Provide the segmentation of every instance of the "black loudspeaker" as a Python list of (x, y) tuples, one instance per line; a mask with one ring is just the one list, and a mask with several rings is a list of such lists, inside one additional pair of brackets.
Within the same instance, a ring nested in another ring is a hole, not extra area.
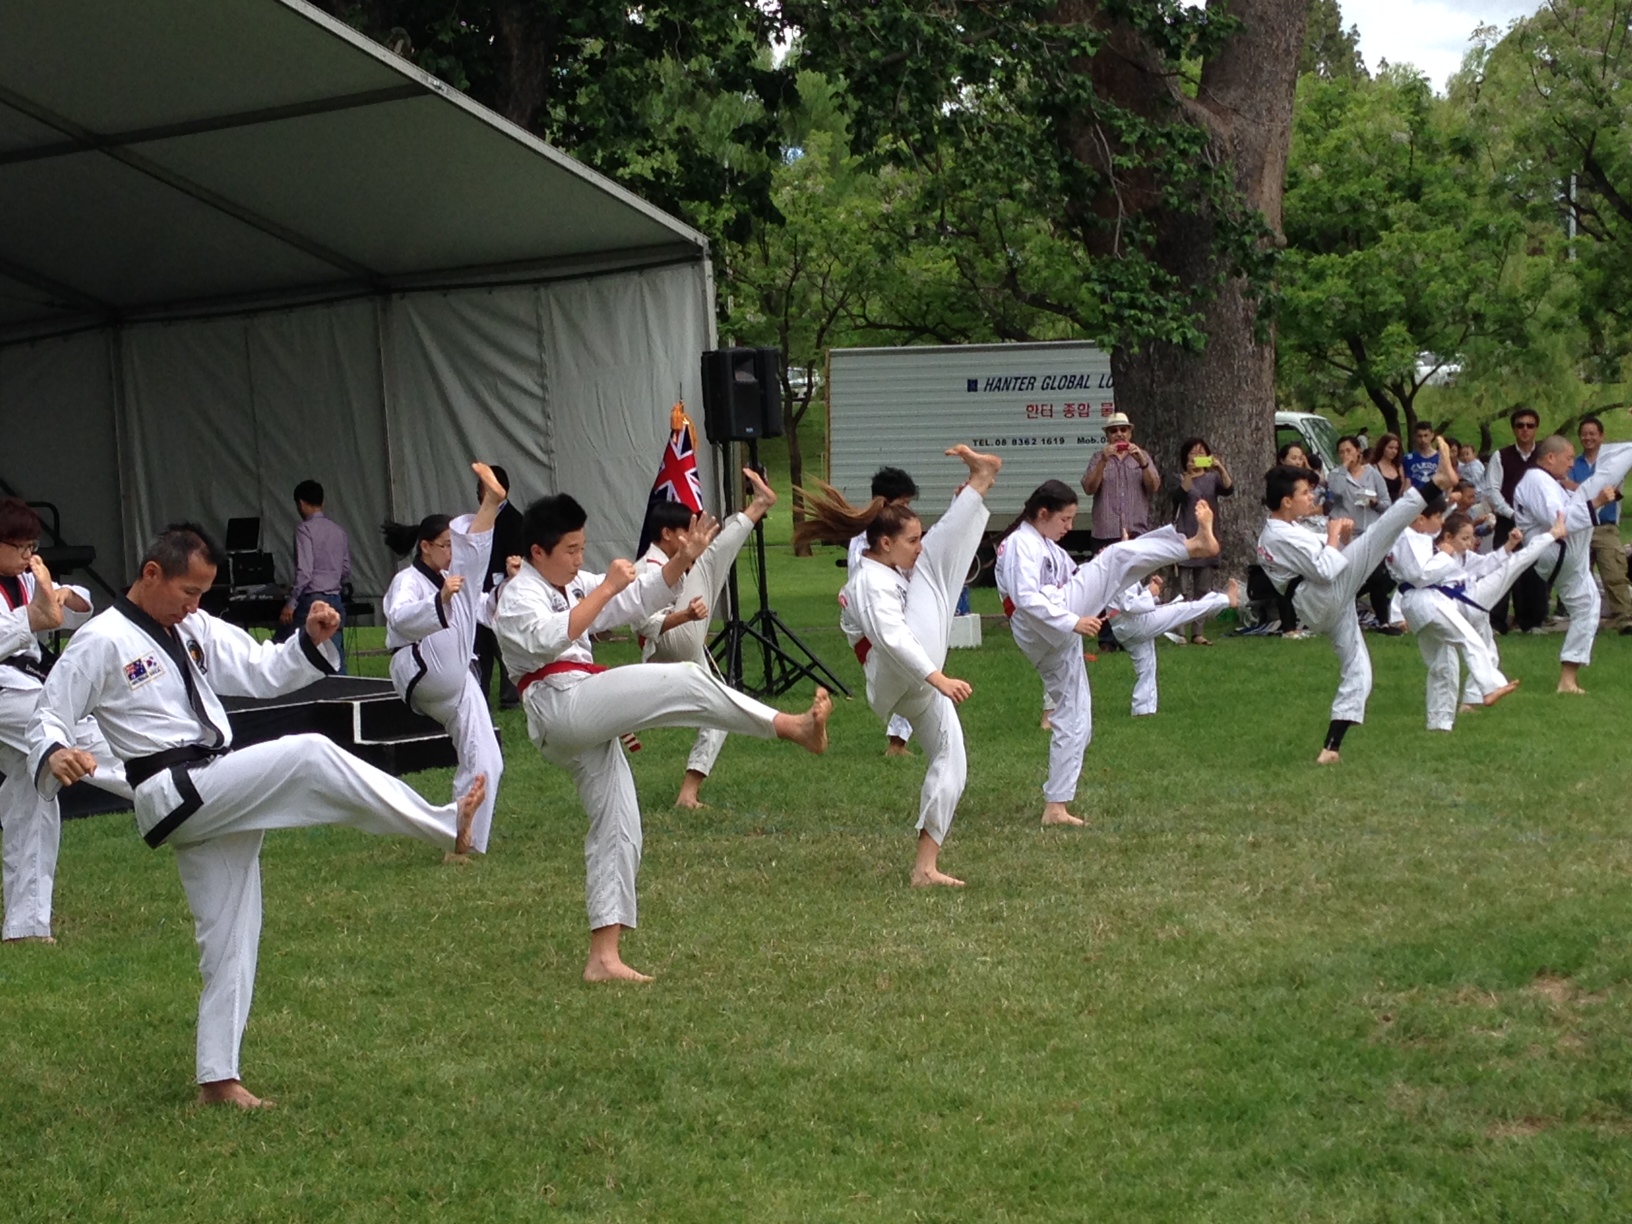
[(775, 348), (733, 348), (705, 351), (702, 355), (702, 383), (706, 434), (711, 442), (750, 441), (783, 435), (779, 371), (780, 351)]

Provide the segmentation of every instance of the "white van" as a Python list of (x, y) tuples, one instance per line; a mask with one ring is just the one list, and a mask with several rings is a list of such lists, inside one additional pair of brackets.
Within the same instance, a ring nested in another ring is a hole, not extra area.
[(1288, 443), (1298, 443), (1308, 452), (1317, 455), (1325, 471), (1330, 471), (1338, 465), (1337, 446), (1339, 435), (1335, 426), (1325, 418), (1317, 414), (1303, 412), (1277, 411), (1275, 415), (1276, 436), (1275, 441), (1277, 451)]

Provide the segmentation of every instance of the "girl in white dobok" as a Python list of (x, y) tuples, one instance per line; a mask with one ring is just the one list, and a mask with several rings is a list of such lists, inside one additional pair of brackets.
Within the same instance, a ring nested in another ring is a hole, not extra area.
[(388, 522), (381, 527), (387, 544), (401, 556), (413, 551), (415, 560), (395, 576), (382, 599), (391, 658), (390, 673), (394, 688), (410, 708), (436, 720), (448, 731), (458, 757), (452, 788), (455, 797), (466, 794), (479, 774), (487, 778), (485, 793), (471, 827), (471, 849), (485, 854), (504, 763), (485, 696), (472, 666), (476, 625), (491, 620), (491, 606), (498, 589), (483, 598), (482, 585), (492, 545), (493, 526), (506, 494), (486, 464), (473, 463), (481, 488), (481, 501), (475, 516), (430, 515), (416, 526)]
[(968, 762), (956, 707), (973, 692), (968, 682), (944, 674), (951, 624), (958, 597), (990, 515), (983, 500), (1001, 466), (1001, 460), (960, 445), (947, 450), (967, 466), (970, 477), (941, 518), (927, 534), (911, 508), (876, 497), (863, 508), (852, 507), (831, 486), (819, 486), (816, 493), (801, 491), (810, 517), (797, 529), (796, 540), (843, 544), (862, 531), (869, 542), (843, 591), (840, 623), (865, 672), (869, 706), (884, 723), (896, 715), (906, 719), (929, 759), (921, 792), (913, 886), (962, 886), (963, 881), (938, 870), (938, 857), (966, 783)]
[(1047, 698), (1053, 703), (1048, 777), (1044, 787), (1043, 825), (1081, 825), (1085, 821), (1070, 812), (1092, 730), (1091, 694), (1083, 654), (1083, 640), (1097, 639), (1106, 607), (1118, 593), (1162, 567), (1185, 559), (1216, 556), (1220, 548), (1212, 532), (1212, 507), (1200, 500), (1196, 505), (1197, 535), (1185, 538), (1170, 525), (1107, 547), (1079, 567), (1057, 542), (1073, 528), (1078, 506), (1077, 493), (1061, 481), (1050, 479), (1034, 490), (999, 550), (995, 576), (1016, 644), (1041, 674)]

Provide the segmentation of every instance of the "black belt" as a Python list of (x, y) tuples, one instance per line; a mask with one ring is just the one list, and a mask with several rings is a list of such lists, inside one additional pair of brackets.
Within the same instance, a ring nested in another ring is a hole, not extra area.
[(1284, 592), (1286, 599), (1292, 599), (1296, 591), (1305, 580), (1305, 576), (1301, 575), (1295, 575), (1289, 582)]
[(43, 662), (37, 662), (28, 656), (19, 654), (0, 661), (0, 665), (7, 666), (42, 682), (47, 678), (48, 668)]
[(128, 761), (125, 766), (126, 779), (133, 790), (155, 775), (178, 765), (196, 764), (224, 755), (232, 749), (225, 747), (212, 748), (202, 745), (187, 745), (164, 750), (158, 753)]

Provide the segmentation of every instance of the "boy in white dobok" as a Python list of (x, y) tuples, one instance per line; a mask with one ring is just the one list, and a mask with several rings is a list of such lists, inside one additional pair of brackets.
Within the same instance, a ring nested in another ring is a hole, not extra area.
[(1178, 598), (1164, 605), (1159, 602), (1164, 584), (1160, 576), (1153, 576), (1148, 583), (1135, 582), (1120, 593), (1110, 604), (1112, 632), (1128, 654), (1133, 665), (1135, 677), (1130, 711), (1134, 717), (1154, 715), (1158, 710), (1158, 696), (1156, 639), (1186, 625), (1205, 621), (1227, 607), (1239, 607), (1239, 582), (1230, 578), (1225, 592), (1209, 592), (1192, 601)]
[[(713, 609), (718, 607), (723, 585), (730, 569), (754, 527), (776, 503), (777, 496), (754, 469), (744, 468), (743, 473), (755, 492), (746, 509), (723, 522), (716, 537), (681, 580), (675, 603), (643, 620), (638, 629), (643, 662), (668, 663), (690, 662), (713, 670), (714, 664), (707, 647), (707, 636)], [(652, 528), (657, 534), (642, 559), (643, 565), (663, 567), (679, 553), (691, 528), (692, 512), (683, 504), (671, 501), (654, 506)], [(693, 809), (703, 807), (699, 795), (701, 783), (709, 776), (727, 737), (724, 732), (711, 726), (698, 729), (675, 806)]]
[(134, 789), (136, 824), (150, 846), (171, 845), (194, 919), (204, 987), (199, 1002), (197, 1065), (200, 1101), (250, 1108), (263, 1104), (240, 1081), (239, 1056), (254, 986), (262, 914), (259, 851), (266, 830), (342, 823), (368, 832), (410, 836), (447, 849), (464, 844), (485, 783), (480, 776), (457, 805), (432, 806), (403, 782), (351, 756), (320, 735), (294, 735), (237, 749), (220, 696), (267, 697), (292, 692), (334, 672), (339, 657), (330, 641), (340, 626), (340, 616), (320, 600), (312, 605), (303, 630), (279, 644), (258, 642), (243, 630), (198, 611), (198, 600), (214, 581), (220, 554), (195, 524), (168, 527), (149, 548), (130, 592), (77, 633), (49, 675), (30, 732), (32, 777), (46, 796), (86, 778), (98, 767), (92, 754), (73, 746), (73, 727), (93, 713)]
[[(60, 628), (75, 629), (90, 619), (90, 594), (79, 586), (55, 585), (34, 547), (42, 526), (36, 512), (19, 498), (0, 498), (0, 770), (6, 777), (0, 785), (0, 851), (3, 855), (4, 920), (0, 936), (5, 942), (52, 942), (52, 904), (61, 830), (58, 801), (42, 797), (34, 785), (28, 767), (28, 734), (46, 674), (39, 636)], [(86, 718), (75, 729), (76, 744), (97, 759), (96, 785), (124, 798), (132, 796), (122, 769), (110, 752), (94, 719)]]
[(1047, 699), (1052, 702), (1048, 775), (1044, 786), (1041, 825), (1084, 825), (1084, 820), (1070, 811), (1092, 734), (1091, 692), (1083, 655), (1083, 641), (1097, 639), (1105, 609), (1118, 592), (1160, 568), (1188, 558), (1197, 559), (1218, 555), (1219, 546), (1212, 532), (1212, 508), (1204, 501), (1196, 503), (1197, 535), (1186, 538), (1169, 525), (1105, 547), (1079, 567), (1058, 543), (1073, 528), (1078, 506), (1077, 492), (1059, 480), (1048, 480), (1033, 491), (999, 548), (995, 577), (1017, 646), (1041, 674)]
[(400, 556), (413, 551), (414, 561), (395, 575), (381, 602), (387, 626), (386, 645), (392, 652), (390, 674), (395, 690), (409, 708), (436, 720), (446, 729), (456, 751), (453, 796), (465, 794), (478, 774), (486, 778), (484, 796), (473, 819), (470, 850), (486, 854), (504, 761), (484, 691), (472, 667), (477, 625), (489, 619), (496, 592), (483, 594), (495, 522), (506, 493), (487, 464), (472, 463), (481, 493), (476, 515), (430, 515), (417, 526), (387, 522), (381, 528), (387, 544)]
[[(523, 517), (528, 556), (500, 596), (494, 627), (505, 663), (521, 692), (531, 738), (545, 758), (571, 772), (590, 823), (585, 845), (587, 907), (591, 933), (584, 980), (651, 981), (621, 961), (621, 932), (637, 922), (636, 882), (642, 847), (641, 821), (634, 784), (619, 736), (651, 727), (712, 727), (730, 733), (789, 740), (818, 755), (826, 750), (831, 700), (820, 687), (811, 708), (802, 715), (785, 714), (730, 689), (699, 663), (644, 663), (609, 669), (594, 663), (589, 636), (621, 626), (635, 626), (675, 603), (681, 579), (714, 538), (718, 526), (709, 515), (697, 517), (676, 555), (661, 566), (636, 567), (632, 561), (616, 559), (605, 574), (582, 571), (587, 513), (571, 496), (559, 494), (534, 501)], [(692, 605), (699, 620), (708, 614), (699, 597)]]
[(946, 513), (927, 533), (911, 508), (876, 496), (864, 509), (851, 506), (830, 486), (818, 485), (816, 494), (801, 490), (809, 516), (796, 533), (796, 540), (839, 542), (861, 530), (869, 543), (844, 590), (840, 623), (865, 672), (869, 705), (881, 720), (903, 717), (912, 727), (929, 760), (919, 802), (918, 835), (911, 885), (962, 887), (963, 881), (939, 870), (938, 859), (967, 780), (967, 757), (956, 706), (971, 696), (972, 686), (944, 673), (952, 621), (959, 595), (989, 518), (984, 499), (1001, 467), (1001, 460), (959, 444), (945, 452), (962, 460), (970, 474)]
[[(1481, 694), (1481, 705), (1493, 705), (1519, 687), (1501, 673), (1495, 656), (1463, 611), (1480, 611), (1467, 590), (1466, 572), (1458, 556), (1439, 544), (1446, 521), (1441, 510), (1426, 511), (1399, 537), (1386, 562), (1397, 585), (1399, 609), (1415, 638), (1427, 670), (1426, 708), (1428, 729), (1449, 732), (1454, 726), (1461, 683), (1460, 664), (1465, 661), (1471, 686)], [(1456, 518), (1472, 523), (1465, 514), (1456, 511)]]
[(1290, 595), (1300, 620), (1312, 630), (1328, 634), (1340, 663), (1340, 678), (1326, 738), (1316, 762), (1320, 764), (1337, 763), (1347, 728), (1363, 722), (1372, 682), (1371, 660), (1355, 612), (1355, 599), (1377, 566), (1381, 564), (1400, 535), (1421, 514), (1431, 497), (1436, 508), (1442, 504), (1445, 491), (1456, 482), (1446, 443), (1439, 438), (1440, 460), (1427, 486), (1407, 489), (1361, 536), (1344, 543), (1352, 524), (1346, 519), (1329, 519), (1324, 542), (1316, 531), (1300, 522), (1317, 511), (1313, 491), (1319, 479), (1309, 470), (1280, 464), (1266, 473), (1265, 504), (1270, 512), (1257, 542), (1257, 558), (1278, 592)]
[[(1560, 435), (1550, 435), (1535, 446), (1536, 466), (1525, 473), (1514, 492), (1515, 524), (1529, 542), (1548, 535), (1558, 514), (1563, 513), (1569, 530), (1560, 547), (1563, 553), (1557, 564), (1554, 587), (1571, 620), (1560, 653), (1561, 666), (1557, 692), (1583, 694), (1578, 679), (1579, 668), (1589, 665), (1600, 616), (1601, 598), (1590, 568), (1592, 535), (1595, 524), (1595, 510), (1613, 500), (1632, 467), (1632, 443), (1604, 444), (1599, 451), (1595, 474), (1570, 491), (1563, 484), (1574, 461), (1574, 443)], [(1546, 552), (1535, 568), (1544, 575), (1553, 563), (1551, 552)]]

